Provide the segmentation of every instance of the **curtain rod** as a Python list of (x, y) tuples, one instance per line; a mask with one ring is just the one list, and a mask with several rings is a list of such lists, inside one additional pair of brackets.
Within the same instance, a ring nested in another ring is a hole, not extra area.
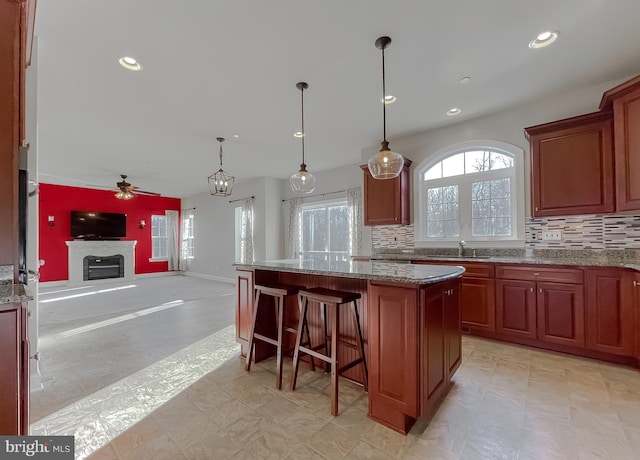
[[(317, 197), (319, 196), (324, 197), (326, 195), (342, 193), (349, 191), (345, 189), (346, 190), (341, 190), (329, 192), (318, 194), (301, 196), (300, 198), (308, 198)], [(285, 202), (293, 200), (295, 198), (292, 198), (288, 199), (283, 199), (282, 202)]]
[(248, 197), (242, 198), (231, 200), (228, 202), (231, 203), (244, 200), (249, 198), (254, 199), (255, 197), (256, 196), (252, 196)]
[(188, 210), (195, 210), (196, 208), (197, 207), (193, 207), (191, 208), (187, 208), (181, 209), (185, 211)]

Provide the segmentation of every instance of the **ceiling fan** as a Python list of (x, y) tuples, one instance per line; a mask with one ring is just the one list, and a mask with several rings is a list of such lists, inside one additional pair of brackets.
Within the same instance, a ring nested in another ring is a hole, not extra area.
[(141, 190), (135, 186), (126, 181), (128, 176), (122, 174), (119, 176), (123, 179), (115, 184), (119, 190), (115, 195), (117, 199), (129, 199), (133, 198), (137, 194), (141, 194), (153, 196), (160, 196), (160, 194), (158, 193)]

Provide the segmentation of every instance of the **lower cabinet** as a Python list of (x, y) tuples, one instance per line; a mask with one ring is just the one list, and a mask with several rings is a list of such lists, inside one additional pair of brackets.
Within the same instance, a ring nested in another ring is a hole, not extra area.
[[(563, 269), (559, 268), (549, 269), (537, 267), (504, 266), (498, 267), (497, 276), (509, 276), (516, 279), (496, 279), (497, 294), (496, 299), (496, 332), (504, 335), (535, 340), (548, 343), (578, 347), (585, 347), (584, 304), (584, 288), (582, 283), (583, 273), (582, 269)], [(547, 280), (561, 279), (574, 282), (552, 282)]]
[(634, 307), (634, 275), (630, 272), (612, 269), (586, 269), (587, 289), (587, 346), (591, 349), (620, 355), (633, 356), (636, 348), (636, 332), (634, 326), (636, 319), (637, 311)]
[(19, 304), (0, 305), (0, 435), (29, 435), (29, 351), (27, 331), (27, 308)]
[(437, 407), (448, 391), (451, 377), (461, 363), (460, 306), (460, 280), (452, 280), (422, 287), (416, 286), (405, 287), (381, 282), (371, 282), (367, 293), (369, 306), (369, 417), (399, 432), (407, 433), (417, 418), (431, 414)]
[(536, 320), (536, 305), (535, 282), (528, 281), (508, 280), (497, 279), (496, 282), (497, 291), (496, 300), (496, 332), (507, 335), (534, 339), (537, 337)]

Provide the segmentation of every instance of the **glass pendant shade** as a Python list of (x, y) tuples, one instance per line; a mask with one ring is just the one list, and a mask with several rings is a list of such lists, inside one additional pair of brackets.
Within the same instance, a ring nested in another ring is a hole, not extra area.
[(235, 177), (224, 171), (222, 167), (223, 165), (222, 160), (223, 154), (222, 147), (222, 143), (226, 139), (218, 137), (217, 139), (220, 144), (219, 156), (220, 160), (220, 169), (208, 177), (208, 182), (211, 196), (228, 196), (232, 193)]
[(313, 192), (315, 188), (316, 183), (316, 179), (314, 175), (308, 172), (305, 164), (301, 164), (301, 169), (295, 174), (290, 177), (290, 184), (292, 191), (297, 193), (308, 194)]
[(392, 179), (398, 176), (402, 170), (404, 165), (404, 158), (400, 154), (390, 150), (388, 141), (386, 139), (386, 107), (385, 100), (386, 96), (385, 75), (385, 63), (384, 50), (391, 44), (391, 40), (388, 36), (378, 37), (374, 45), (382, 51), (382, 88), (383, 92), (381, 101), (383, 109), (383, 139), (380, 151), (369, 159), (368, 164), (368, 168), (373, 178), (382, 180), (387, 179)]
[(391, 179), (397, 177), (403, 169), (404, 163), (404, 158), (399, 154), (390, 150), (388, 146), (388, 142), (384, 141), (382, 149), (375, 155), (370, 158), (368, 162), (368, 168), (372, 176), (377, 179)]
[(305, 142), (304, 119), (304, 90), (308, 88), (308, 84), (305, 82), (299, 82), (295, 85), (301, 92), (301, 129), (300, 134), (302, 149), (302, 161), (299, 171), (291, 176), (289, 180), (292, 191), (301, 194), (309, 194), (314, 191), (316, 183), (316, 178), (314, 175), (307, 171), (305, 161)]

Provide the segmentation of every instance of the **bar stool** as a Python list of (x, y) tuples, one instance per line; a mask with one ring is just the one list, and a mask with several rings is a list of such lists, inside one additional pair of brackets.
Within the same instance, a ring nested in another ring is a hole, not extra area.
[[(361, 298), (361, 293), (339, 291), (318, 287), (298, 291), (301, 309), (293, 361), (293, 372), (291, 384), (291, 391), (295, 390), (300, 353), (304, 353), (310, 356), (312, 360), (316, 358), (322, 360), (330, 366), (331, 378), (331, 415), (338, 416), (338, 377), (347, 370), (361, 363), (364, 376), (364, 390), (368, 390), (368, 374), (363, 344), (362, 331), (357, 306), (357, 299)], [(303, 326), (307, 324), (307, 316), (309, 301), (314, 301), (320, 304), (324, 330), (324, 343), (312, 347), (310, 342), (307, 347), (302, 342), (303, 337), (301, 333)], [(356, 330), (356, 344), (345, 341), (339, 338), (340, 322), (340, 305), (352, 303)], [(340, 367), (338, 361), (338, 343), (359, 351), (360, 357)], [(333, 314), (331, 324), (331, 335), (327, 332), (326, 305), (332, 305)], [(316, 351), (324, 347), (324, 354)], [(330, 338), (330, 347), (327, 345)]]
[[(260, 340), (276, 347), (277, 376), (276, 386), (279, 391), (282, 387), (283, 335), (285, 331), (295, 333), (297, 342), (298, 329), (289, 327), (285, 327), (284, 322), (285, 299), (289, 296), (297, 295), (304, 287), (300, 286), (281, 284), (273, 284), (269, 285), (255, 285), (255, 294), (254, 307), (251, 326), (248, 343), (248, 351), (246, 355), (245, 370), (250, 371), (252, 358), (254, 350), (255, 340)], [(275, 310), (277, 337), (273, 338), (256, 332), (256, 323), (260, 306), (259, 301), (262, 294), (273, 298)], [(310, 337), (307, 323), (304, 322), (304, 332), (306, 332), (307, 339), (306, 343), (310, 343)], [(316, 370), (312, 358), (311, 363), (312, 370)]]

